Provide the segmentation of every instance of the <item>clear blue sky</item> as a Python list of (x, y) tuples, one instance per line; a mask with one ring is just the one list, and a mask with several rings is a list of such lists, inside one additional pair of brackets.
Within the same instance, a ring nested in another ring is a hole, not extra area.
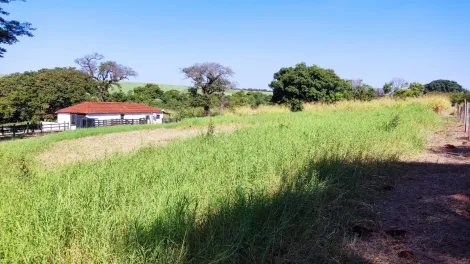
[(104, 54), (106, 58), (134, 68), (140, 76), (132, 81), (170, 84), (188, 84), (181, 74), (179, 69), (197, 62), (217, 62), (233, 68), (239, 87), (267, 88), (275, 71), (302, 61), (333, 69), (343, 78), (359, 78), (378, 88), (394, 77), (425, 83), (439, 78), (455, 80), (465, 87), (470, 89), (470, 0), (397, 0), (391, 1), (379, 0), (361, 1), (333, 0), (329, 1), (227, 0), (208, 1), (178, 0), (167, 1), (147, 0), (29, 0), (5, 5), (5, 9), (11, 13), (10, 18), (32, 22), (37, 29), (34, 38), (21, 38), (20, 43), (6, 47), (8, 51), (0, 62), (0, 74), (74, 65), (74, 59), (95, 51)]

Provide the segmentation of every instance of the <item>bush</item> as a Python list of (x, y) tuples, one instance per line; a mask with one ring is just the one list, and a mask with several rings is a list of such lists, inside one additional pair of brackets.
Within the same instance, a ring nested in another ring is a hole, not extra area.
[(290, 109), (293, 113), (294, 112), (302, 111), (304, 107), (302, 101), (298, 99), (291, 99), (288, 103), (290, 105)]
[(456, 103), (461, 104), (463, 103), (465, 99), (468, 101), (470, 101), (470, 92), (465, 92), (467, 93), (462, 92), (460, 93), (454, 93), (450, 95), (450, 99), (453, 105)]

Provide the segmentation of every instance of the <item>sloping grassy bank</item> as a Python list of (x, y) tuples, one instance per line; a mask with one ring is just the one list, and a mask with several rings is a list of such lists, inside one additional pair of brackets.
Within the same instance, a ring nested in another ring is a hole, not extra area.
[[(36, 168), (20, 168), (20, 174), (3, 174), (0, 182), (0, 262), (96, 262), (165, 263), (185, 262), (202, 263), (224, 262), (235, 263), (246, 262), (250, 263), (282, 261), (301, 262), (361, 262), (360, 258), (343, 250), (342, 246), (347, 238), (347, 224), (356, 219), (364, 201), (375, 195), (369, 183), (376, 182), (381, 166), (404, 155), (416, 153), (423, 148), (426, 132), (436, 127), (440, 119), (430, 108), (423, 105), (407, 105), (372, 110), (285, 114), (260, 117), (263, 122), (231, 133), (197, 137), (184, 141), (176, 141), (165, 147), (144, 149), (132, 155), (117, 155), (105, 160), (69, 166), (59, 171), (49, 171)], [(241, 119), (233, 117), (219, 122), (228, 122)]]

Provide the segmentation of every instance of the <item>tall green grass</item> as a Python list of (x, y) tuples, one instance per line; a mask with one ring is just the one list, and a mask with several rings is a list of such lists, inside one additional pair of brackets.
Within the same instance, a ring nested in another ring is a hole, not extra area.
[[(432, 130), (439, 122), (439, 117), (422, 104), (372, 110), (264, 115), (245, 119), (254, 124), (231, 133), (200, 136), (184, 141), (175, 141), (164, 147), (145, 148), (132, 155), (116, 155), (104, 160), (68, 166), (54, 171), (33, 167), (28, 163), (20, 163), (19, 173), (9, 174), (5, 169), (0, 182), (0, 262), (63, 262), (68, 263), (91, 262), (163, 263), (188, 262), (196, 263), (319, 262), (361, 262), (360, 257), (351, 254), (341, 248), (347, 237), (347, 224), (358, 219), (358, 212), (373, 193), (370, 182), (378, 182), (379, 171), (383, 164), (397, 160), (400, 156), (418, 153), (424, 147), (426, 131)], [(244, 117), (221, 117), (213, 123), (240, 122)], [(197, 119), (194, 124), (203, 125), (206, 120)]]

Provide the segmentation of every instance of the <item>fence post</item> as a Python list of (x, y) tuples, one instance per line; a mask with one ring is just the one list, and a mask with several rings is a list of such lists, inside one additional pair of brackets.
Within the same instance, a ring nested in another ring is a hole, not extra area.
[(467, 99), (464, 99), (464, 122), (465, 132), (468, 132), (468, 104)]
[(29, 134), (29, 122), (27, 122), (26, 129), (26, 134)]
[(16, 126), (14, 123), (12, 128), (13, 130), (13, 139), (15, 137), (16, 127)]
[(464, 104), (462, 108), (461, 109), (461, 113), (462, 111), (461, 115), (461, 119), (462, 123), (465, 123), (465, 119), (464, 121), (465, 117), (465, 101)]
[(2, 128), (0, 128), (2, 136), (4, 136), (4, 128), (2, 124), (1, 127)]

